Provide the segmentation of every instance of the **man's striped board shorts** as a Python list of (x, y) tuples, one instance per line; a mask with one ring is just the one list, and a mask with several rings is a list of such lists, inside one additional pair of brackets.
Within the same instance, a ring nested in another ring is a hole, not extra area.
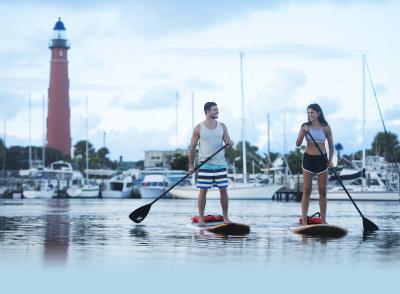
[(198, 170), (197, 181), (197, 188), (210, 189), (213, 187), (224, 188), (228, 188), (227, 170), (226, 165), (217, 165), (205, 164)]

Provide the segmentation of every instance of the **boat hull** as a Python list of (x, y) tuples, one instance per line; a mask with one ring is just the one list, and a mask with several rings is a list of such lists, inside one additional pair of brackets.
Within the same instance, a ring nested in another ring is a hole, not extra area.
[[(354, 201), (399, 201), (400, 197), (398, 192), (365, 192), (355, 191), (353, 192), (349, 191), (350, 194)], [(330, 200), (349, 200), (349, 198), (345, 191), (338, 191), (330, 192), (328, 191), (327, 195), (327, 199)], [(311, 200), (318, 200), (319, 198), (319, 194), (317, 193), (312, 193), (310, 197)]]
[(101, 192), (102, 194), (102, 198), (131, 198), (132, 196), (132, 191), (123, 191), (109, 190), (105, 190)]
[(68, 188), (66, 192), (69, 197), (72, 198), (95, 198), (99, 197), (99, 187), (97, 186), (91, 186), (87, 187), (86, 186), (82, 187), (72, 187)]
[[(163, 187), (152, 187), (144, 186), (146, 187), (141, 186), (139, 189), (139, 192), (141, 196), (141, 198), (146, 199), (153, 199), (157, 198), (165, 192), (167, 190)], [(170, 192), (163, 197), (166, 198), (171, 198), (171, 196)]]
[[(282, 185), (259, 185), (253, 186), (248, 185), (244, 186), (236, 186), (228, 187), (228, 194), (230, 200), (271, 200), (273, 196), (277, 191), (283, 187)], [(199, 189), (191, 186), (189, 187), (177, 187), (171, 190), (170, 193), (173, 198), (184, 199), (198, 199)], [(207, 193), (207, 199), (211, 200), (216, 199), (214, 200), (220, 199), (220, 193), (218, 188), (212, 188)]]
[(41, 191), (43, 190), (38, 191), (34, 190), (24, 190), (22, 193), (22, 197), (29, 199), (35, 198), (48, 199), (52, 198), (54, 195), (54, 190), (47, 190)]

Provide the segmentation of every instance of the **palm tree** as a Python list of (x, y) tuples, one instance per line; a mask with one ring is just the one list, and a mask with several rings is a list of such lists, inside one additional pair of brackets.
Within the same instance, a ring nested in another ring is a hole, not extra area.
[(335, 150), (337, 151), (338, 161), (340, 160), (341, 151), (343, 150), (343, 145), (340, 143), (338, 143), (334, 145)]

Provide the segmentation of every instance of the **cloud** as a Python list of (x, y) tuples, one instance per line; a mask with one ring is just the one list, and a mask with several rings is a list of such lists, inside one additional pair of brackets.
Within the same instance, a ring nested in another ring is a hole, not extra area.
[(23, 109), (28, 107), (27, 100), (26, 96), (9, 91), (6, 91), (0, 90), (0, 119), (4, 120), (8, 120), (13, 118)]
[[(135, 103), (127, 102), (123, 103), (125, 107), (134, 109), (135, 110), (145, 110), (163, 108), (172, 107), (175, 105), (177, 97), (177, 90), (166, 86), (158, 86), (149, 90), (141, 97), (139, 101)], [(179, 100), (179, 95), (178, 98)]]
[[(338, 112), (341, 110), (341, 105), (340, 105), (338, 97), (320, 96), (319, 96), (315, 98), (315, 103), (318, 103), (321, 107), (325, 117), (328, 115)], [(328, 117), (327, 120), (329, 120)]]
[(400, 104), (397, 104), (392, 107), (392, 108), (385, 111), (383, 115), (384, 120), (399, 120), (400, 118)]
[(183, 83), (183, 87), (189, 90), (190, 91), (211, 90), (220, 90), (223, 88), (215, 83), (216, 82), (203, 80), (195, 79), (191, 79), (189, 80), (185, 80)]
[(163, 72), (152, 71), (148, 71), (148, 72), (143, 73), (142, 78), (147, 80), (147, 79), (151, 80), (155, 79), (157, 80), (161, 80), (169, 78), (171, 75), (169, 73)]
[(211, 47), (207, 44), (205, 44), (201, 47), (193, 48), (195, 47), (168, 47), (160, 48), (148, 51), (153, 53), (162, 54), (188, 56), (209, 56), (224, 57), (232, 55), (237, 55), (238, 52), (244, 51), (248, 54), (255, 56), (280, 57), (284, 57), (308, 60), (353, 58), (361, 54), (359, 51), (342, 49), (331, 46), (319, 44), (285, 43), (276, 43), (267, 45), (232, 47), (227, 48), (215, 47)]
[(298, 90), (306, 84), (306, 75), (303, 71), (288, 69), (278, 69), (275, 75), (275, 80), (263, 85), (262, 89), (258, 95), (259, 101), (264, 111), (264, 113), (269, 112), (291, 112), (297, 110), (294, 101)]
[[(106, 146), (110, 151), (112, 159), (117, 159), (122, 154), (125, 160), (143, 160), (145, 151), (148, 150), (173, 150), (173, 144), (170, 143), (171, 139), (174, 135), (171, 131), (162, 131), (154, 129), (153, 130), (143, 131), (137, 128), (130, 128), (125, 131), (111, 130), (106, 132)], [(99, 130), (92, 134), (92, 138), (90, 140), (94, 145), (96, 149), (102, 147), (103, 131)]]
[(383, 94), (387, 93), (388, 89), (387, 88), (384, 84), (379, 84), (375, 85), (375, 90), (378, 96), (378, 99), (380, 95), (385, 95)]
[[(78, 141), (86, 139), (86, 121), (83, 112), (76, 111), (72, 111), (72, 115), (70, 123), (71, 125), (71, 135), (74, 145)], [(89, 112), (88, 119), (88, 123), (89, 141), (92, 142), (94, 138), (97, 129), (101, 122), (101, 118), (97, 115)]]

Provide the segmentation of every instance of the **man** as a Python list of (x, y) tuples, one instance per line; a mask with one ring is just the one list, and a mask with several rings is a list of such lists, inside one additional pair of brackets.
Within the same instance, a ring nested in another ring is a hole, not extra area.
[[(191, 175), (194, 171), (194, 161), (197, 142), (200, 141), (199, 150), (199, 162), (202, 162), (222, 147), (224, 143), (232, 147), (234, 142), (230, 139), (227, 128), (223, 123), (217, 121), (219, 112), (216, 102), (207, 102), (204, 106), (204, 110), (206, 119), (194, 128), (189, 151), (189, 172)], [(227, 174), (227, 168), (225, 158), (224, 149), (213, 157), (198, 170), (197, 187), (200, 188), (198, 200), (199, 218), (199, 226), (204, 226), (204, 214), (206, 202), (206, 195), (208, 190), (215, 186), (219, 188), (220, 194), (220, 200), (223, 213), (224, 222), (229, 224), (228, 211), (228, 196), (227, 189), (228, 185)]]

